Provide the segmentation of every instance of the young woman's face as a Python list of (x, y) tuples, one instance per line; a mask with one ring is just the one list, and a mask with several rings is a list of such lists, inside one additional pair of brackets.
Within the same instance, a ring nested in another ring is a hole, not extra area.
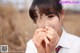
[(39, 14), (39, 10), (36, 11), (36, 12), (38, 16), (36, 22), (37, 27), (40, 28), (38, 27), (43, 27), (48, 26), (53, 28), (54, 29), (58, 32), (61, 30), (61, 15), (59, 18), (57, 15), (53, 14), (49, 14), (48, 16), (44, 14), (42, 16)]

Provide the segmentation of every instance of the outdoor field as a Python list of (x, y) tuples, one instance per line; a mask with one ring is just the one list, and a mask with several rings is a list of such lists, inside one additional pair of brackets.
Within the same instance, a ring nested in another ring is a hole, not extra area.
[[(25, 51), (27, 41), (31, 39), (33, 35), (36, 28), (36, 26), (30, 18), (28, 12), (28, 10), (26, 9), (20, 11), (16, 10), (13, 6), (0, 6), (0, 45), (6, 45), (4, 44), (8, 45), (9, 51), (8, 53), (24, 53)], [(72, 34), (74, 34), (78, 36), (80, 36), (80, 12), (76, 12), (68, 10), (66, 12), (65, 10), (65, 15), (66, 19), (63, 20), (63, 26), (66, 31)]]

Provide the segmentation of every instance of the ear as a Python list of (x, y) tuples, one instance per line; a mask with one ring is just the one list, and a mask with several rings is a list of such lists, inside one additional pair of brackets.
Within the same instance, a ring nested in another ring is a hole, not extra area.
[(65, 11), (63, 9), (60, 14), (60, 19), (62, 26), (64, 22), (66, 17), (65, 16)]
[(65, 11), (63, 9), (60, 14), (61, 21), (62, 20), (65, 18)]

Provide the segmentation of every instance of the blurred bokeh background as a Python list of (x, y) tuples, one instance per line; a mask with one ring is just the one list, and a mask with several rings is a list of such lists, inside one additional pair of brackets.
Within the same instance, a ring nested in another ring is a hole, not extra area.
[[(9, 52), (7, 53), (25, 53), (26, 45), (27, 41), (32, 38), (34, 32), (36, 28), (36, 26), (32, 20), (30, 18), (28, 12), (31, 4), (33, 0), (0, 0), (0, 45), (8, 45)], [(63, 20), (63, 26), (66, 31), (72, 34), (74, 34), (78, 36), (80, 36), (80, 5), (80, 0), (61, 0), (65, 2), (65, 1), (68, 2), (74, 1), (75, 2), (79, 2), (79, 3), (63, 3), (63, 7), (65, 11), (65, 15), (66, 19)]]

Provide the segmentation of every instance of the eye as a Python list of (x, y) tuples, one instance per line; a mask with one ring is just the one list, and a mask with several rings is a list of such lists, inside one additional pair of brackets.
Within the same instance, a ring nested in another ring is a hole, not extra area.
[(47, 16), (50, 18), (55, 17), (53, 16)]
[(55, 15), (54, 14), (50, 14), (49, 13), (48, 18), (53, 18)]

